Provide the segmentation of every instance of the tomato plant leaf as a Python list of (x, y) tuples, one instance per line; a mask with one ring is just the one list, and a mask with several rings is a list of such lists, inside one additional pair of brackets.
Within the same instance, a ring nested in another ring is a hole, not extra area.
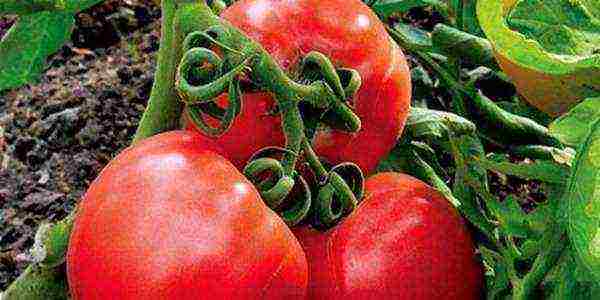
[(437, 0), (381, 0), (372, 5), (371, 8), (379, 15), (386, 18), (393, 14), (398, 13), (402, 13), (406, 12), (412, 8), (418, 7), (431, 6), (438, 11), (442, 15), (447, 18), (449, 14), (448, 10), (448, 6), (443, 1)]
[(475, 66), (486, 66), (493, 69), (498, 69), (496, 61), (494, 57), (492, 47), (488, 40), (443, 24), (437, 24), (434, 28), (431, 38), (435, 49), (448, 56), (459, 58), (465, 62)]
[(593, 0), (480, 0), (477, 4), (477, 13), (479, 21), (487, 37), (494, 47), (496, 57), (501, 67), (513, 80), (519, 92), (532, 104), (541, 110), (553, 115), (559, 115), (583, 99), (600, 95), (600, 18), (598, 12), (600, 8), (600, 2)]
[[(510, 195), (496, 207), (498, 211), (493, 211), (499, 222), (500, 229), (505, 232), (505, 234), (524, 238), (528, 237), (531, 233), (528, 226), (526, 216), (518, 202), (518, 201), (514, 196)], [(494, 206), (489, 207), (494, 209)]]
[(90, 7), (104, 0), (3, 0), (0, 4), (0, 14), (14, 14), (23, 15), (45, 11), (51, 11), (60, 12), (58, 11), (75, 13)]
[(452, 188), (453, 194), (458, 198), (461, 203), (460, 211), (467, 219), (490, 238), (493, 234), (494, 227), (488, 218), (484, 213), (478, 200), (476, 191), (467, 184), (467, 179), (471, 178), (477, 181), (479, 188), (488, 189), (488, 182), (486, 170), (466, 162), (474, 157), (483, 157), (485, 154), (481, 141), (474, 135), (467, 135), (457, 136), (451, 135), (449, 141), (449, 145), (454, 159), (456, 170), (454, 178), (454, 184)]
[(395, 31), (393, 32), (398, 35), (405, 41), (411, 44), (412, 48), (416, 50), (431, 51), (433, 47), (431, 38), (429, 33), (423, 30), (407, 24), (399, 23), (394, 26)]
[(427, 108), (428, 104), (433, 101), (433, 96), (431, 92), (435, 85), (434, 81), (426, 70), (421, 66), (411, 68), (412, 94), (411, 107)]
[(460, 208), (461, 204), (459, 200), (453, 195), (451, 190), (439, 174), (444, 174), (443, 168), (441, 167), (433, 149), (426, 144), (418, 142), (411, 142), (398, 145), (392, 150), (390, 154), (380, 162), (377, 171), (382, 172), (389, 171), (407, 173), (428, 183), (441, 193), (456, 207)]
[(405, 124), (405, 134), (418, 139), (438, 139), (442, 138), (447, 139), (450, 133), (456, 136), (475, 133), (476, 129), (475, 125), (470, 121), (457, 115), (447, 112), (421, 108), (413, 107)]
[(550, 116), (532, 106), (527, 104), (522, 101), (514, 102), (505, 101), (501, 101), (496, 104), (501, 108), (513, 114), (524, 117), (529, 118), (544, 126), (548, 126), (553, 120)]
[(567, 232), (577, 254), (578, 259), (596, 280), (600, 281), (600, 115), (592, 120), (587, 120), (591, 124), (589, 130), (577, 152), (565, 197), (567, 212)]
[(527, 38), (536, 40), (542, 48), (548, 52), (558, 55), (564, 55), (585, 56), (600, 53), (600, 16), (594, 16), (594, 10), (588, 10), (588, 5), (591, 9), (600, 7), (597, 3), (590, 2), (586, 5), (584, 1), (553, 0), (549, 1), (528, 0), (526, 1), (518, 1), (511, 10), (506, 20), (509, 28), (522, 34)]
[(533, 180), (538, 180), (551, 183), (564, 185), (569, 175), (569, 168), (563, 165), (560, 165), (550, 161), (537, 160), (528, 164), (518, 164), (507, 162), (497, 162), (483, 158), (484, 159), (475, 158), (471, 161), (477, 164), (483, 168), (503, 173), (509, 175), (517, 176), (524, 179)]
[(577, 300), (581, 300), (594, 299), (594, 295), (600, 295), (600, 286), (594, 282), (581, 270), (574, 257), (570, 244), (557, 263), (548, 274), (542, 284), (545, 296), (545, 299), (554, 300), (570, 299)]
[(34, 14), (21, 16), (18, 21), (8, 32), (0, 43), (0, 91), (20, 86), (38, 79), (45, 66), (46, 58), (57, 51), (70, 36), (71, 31), (74, 25), (74, 18), (71, 13), (59, 12), (40, 12)]
[(460, 0), (463, 1), (463, 29), (470, 33), (480, 37), (484, 37), (484, 34), (479, 24), (476, 14), (476, 8), (477, 0)]
[(502, 256), (498, 253), (483, 246), (479, 247), (479, 249), (484, 261), (484, 266), (486, 270), (487, 292), (487, 299), (505, 299), (501, 296), (508, 295), (510, 284), (508, 273), (508, 268)]
[(550, 133), (563, 143), (570, 146), (578, 146), (582, 144), (586, 138), (591, 126), (591, 121), (600, 118), (600, 97), (587, 99), (576, 106), (566, 114), (560, 117), (549, 126)]

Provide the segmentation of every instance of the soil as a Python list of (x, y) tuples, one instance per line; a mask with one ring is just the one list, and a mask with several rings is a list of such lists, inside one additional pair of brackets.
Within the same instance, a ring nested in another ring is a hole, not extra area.
[[(109, 1), (77, 15), (77, 26), (72, 35), (72, 40), (50, 59), (48, 69), (37, 84), (0, 94), (0, 291), (5, 289), (27, 265), (30, 260), (27, 250), (31, 247), (36, 229), (41, 222), (50, 222), (62, 219), (71, 211), (91, 182), (107, 162), (129, 144), (152, 87), (156, 53), (159, 45), (159, 26), (160, 10), (156, 6), (130, 1)], [(3, 18), (0, 22), (0, 34), (4, 33), (15, 18)]]
[[(49, 60), (49, 67), (38, 83), (0, 94), (0, 292), (24, 270), (30, 261), (28, 250), (32, 245), (36, 230), (40, 223), (60, 220), (68, 214), (106, 163), (128, 145), (135, 132), (137, 123), (143, 111), (152, 86), (156, 52), (159, 45), (159, 26), (160, 10), (152, 2), (123, 1), (108, 1), (77, 15), (77, 23), (70, 42)], [(517, 194), (535, 200), (539, 191), (539, 184), (492, 175), (491, 188), (500, 195)], [(444, 109), (449, 98), (446, 90), (433, 89), (431, 79), (419, 78), (412, 83), (428, 96), (427, 102), (437, 109)], [(425, 29), (431, 29), (441, 18), (427, 10), (417, 9), (404, 16), (404, 20)], [(0, 37), (4, 34), (15, 19), (4, 17), (0, 19)], [(411, 68), (416, 69), (418, 63), (409, 56)]]

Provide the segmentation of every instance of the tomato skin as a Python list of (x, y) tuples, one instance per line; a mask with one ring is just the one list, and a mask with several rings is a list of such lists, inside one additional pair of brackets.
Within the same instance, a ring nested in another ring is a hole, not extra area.
[[(280, 115), (271, 113), (274, 107), (274, 100), (266, 93), (247, 93), (242, 96), (242, 111), (234, 121), (230, 129), (223, 135), (217, 138), (213, 139), (223, 150), (222, 154), (229, 160), (239, 169), (243, 169), (251, 156), (257, 151), (267, 146), (280, 145), (285, 145), (285, 137), (281, 128)], [(186, 129), (192, 131), (200, 131), (191, 121), (186, 112)], [(223, 94), (217, 98), (217, 103), (224, 107), (228, 104), (228, 94)], [(212, 122), (212, 126), (217, 126), (216, 122)]]
[[(328, 56), (337, 67), (355, 68), (360, 74), (362, 79), (362, 86), (353, 100), (355, 109), (362, 122), (362, 130), (357, 133), (347, 133), (337, 130), (324, 130), (317, 133), (313, 141), (316, 152), (334, 164), (347, 161), (356, 162), (367, 174), (373, 172), (380, 159), (390, 151), (402, 131), (408, 112), (411, 90), (410, 76), (406, 60), (401, 50), (388, 36), (384, 27), (375, 14), (359, 0), (304, 0), (290, 1), (268, 0), (243, 0), (237, 2), (223, 12), (222, 17), (230, 22), (262, 45), (285, 70), (296, 69), (302, 57), (311, 51), (319, 51)], [(261, 146), (283, 145), (284, 139), (269, 139), (275, 129), (268, 130), (266, 125), (259, 130), (253, 129), (251, 125), (245, 131), (226, 133), (237, 139), (240, 144), (246, 142), (244, 136), (264, 137), (260, 141), (271, 142)], [(239, 121), (242, 129), (249, 124), (255, 124), (255, 120), (245, 119)], [(246, 151), (244, 149), (229, 148), (226, 152)], [(264, 94), (270, 103), (274, 100), (268, 94)], [(251, 154), (243, 153), (246, 158)], [(261, 143), (251, 142), (257, 146)]]
[(356, 211), (339, 225), (328, 232), (323, 233), (307, 227), (294, 230), (306, 253), (309, 263), (309, 299), (480, 299), (482, 284), (482, 268), (475, 256), (473, 243), (465, 226), (455, 209), (436, 191), (422, 182), (409, 176), (395, 173), (384, 173), (373, 176), (366, 181), (367, 196)]
[(73, 299), (301, 299), (305, 298), (307, 279), (307, 265), (304, 253), (291, 232), (276, 214), (265, 206), (254, 187), (225, 159), (211, 150), (219, 151), (218, 147), (196, 133), (177, 131), (152, 137), (124, 151), (107, 166), (93, 183), (81, 203), (70, 240), (67, 258), (67, 273)]

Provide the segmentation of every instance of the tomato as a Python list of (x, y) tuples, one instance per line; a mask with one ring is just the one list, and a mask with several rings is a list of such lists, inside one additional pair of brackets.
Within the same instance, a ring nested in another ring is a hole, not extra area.
[(212, 150), (220, 150), (196, 133), (178, 131), (159, 135), (145, 140), (123, 152), (108, 165), (90, 187), (81, 203), (70, 240), (67, 259), (67, 271), (72, 297), (78, 299), (300, 299), (305, 297), (307, 281), (307, 265), (305, 256), (298, 242), (280, 218), (263, 204), (256, 190), (234, 166)]
[[(313, 141), (317, 153), (333, 164), (348, 161), (357, 163), (366, 174), (372, 172), (381, 158), (391, 150), (402, 130), (408, 113), (411, 90), (408, 66), (403, 53), (387, 34), (385, 28), (374, 13), (359, 0), (304, 0), (290, 1), (268, 0), (243, 0), (237, 2), (223, 12), (222, 17), (262, 44), (283, 68), (290, 71), (298, 67), (300, 60), (311, 51), (319, 51), (328, 56), (336, 67), (354, 68), (361, 74), (362, 86), (352, 101), (356, 112), (362, 121), (362, 130), (357, 133), (348, 133), (331, 129), (324, 129), (318, 132)], [(273, 137), (281, 131), (271, 123), (262, 123), (262, 127), (257, 129), (251, 125), (259, 122), (249, 113), (246, 117), (239, 117), (239, 130), (229, 132), (223, 137), (234, 140), (241, 144), (251, 144), (253, 149), (262, 146), (283, 145), (283, 140)], [(246, 153), (247, 149), (225, 146), (225, 151), (230, 155), (236, 155), (248, 158), (253, 153)], [(263, 93), (266, 102), (273, 102), (271, 96)]]
[[(234, 121), (230, 129), (223, 135), (213, 140), (223, 149), (223, 155), (235, 165), (239, 169), (243, 168), (252, 154), (261, 149), (268, 146), (279, 145), (285, 145), (285, 137), (281, 128), (281, 122), (278, 114), (273, 114), (274, 104), (274, 100), (266, 93), (245, 93), (242, 98), (242, 111)], [(225, 94), (219, 97), (216, 102), (224, 108), (228, 103), (228, 96)], [(188, 118), (185, 129), (193, 131), (200, 131)], [(216, 122), (210, 125), (217, 126)], [(209, 124), (212, 119), (208, 118)]]
[(474, 246), (466, 227), (456, 210), (434, 189), (422, 182), (409, 176), (395, 173), (381, 173), (373, 176), (366, 181), (366, 197), (357, 210), (339, 225), (324, 233), (305, 227), (294, 231), (307, 255), (309, 263), (309, 299), (477, 299), (481, 298), (482, 278), (482, 267), (475, 257)]

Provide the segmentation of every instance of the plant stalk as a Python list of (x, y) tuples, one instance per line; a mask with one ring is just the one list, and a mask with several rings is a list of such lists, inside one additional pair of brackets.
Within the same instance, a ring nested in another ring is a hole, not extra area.
[(183, 107), (174, 88), (176, 69), (181, 57), (180, 43), (177, 43), (174, 24), (177, 7), (176, 1), (170, 0), (161, 0), (162, 15), (161, 34), (160, 45), (157, 62), (158, 66), (154, 77), (154, 81), (149, 101), (145, 111), (141, 119), (134, 138), (133, 143), (156, 134), (176, 127)]

